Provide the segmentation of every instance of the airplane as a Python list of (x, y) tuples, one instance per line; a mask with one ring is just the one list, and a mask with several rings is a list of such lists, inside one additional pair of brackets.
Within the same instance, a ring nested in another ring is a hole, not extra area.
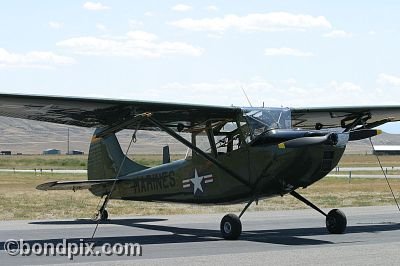
[[(99, 221), (106, 221), (109, 217), (106, 207), (109, 200), (148, 201), (199, 204), (219, 204), (246, 203), (240, 214), (227, 214), (221, 219), (220, 230), (223, 238), (229, 240), (239, 239), (242, 231), (241, 217), (252, 203), (262, 199), (278, 196), (291, 195), (325, 216), (327, 232), (334, 234), (345, 233), (348, 218), (338, 209), (331, 210), (327, 213), (299, 194), (298, 189), (307, 187), (321, 179), (336, 167), (344, 152), (348, 142), (372, 137), (381, 133), (376, 127), (386, 123), (400, 120), (400, 106), (329, 107), (313, 108), (230, 107), (127, 100), (31, 95), (0, 94), (0, 116), (4, 116), (84, 127), (95, 128), (90, 144), (88, 159), (88, 179), (80, 181), (57, 181), (49, 182), (36, 186), (40, 190), (74, 190), (87, 189), (94, 195), (105, 199), (97, 213)], [(153, 167), (147, 167), (132, 160), (123, 152), (115, 134), (124, 129), (133, 130), (131, 144), (135, 142), (137, 130), (164, 131), (192, 151), (183, 159), (171, 162), (168, 148), (163, 150), (163, 164)]]

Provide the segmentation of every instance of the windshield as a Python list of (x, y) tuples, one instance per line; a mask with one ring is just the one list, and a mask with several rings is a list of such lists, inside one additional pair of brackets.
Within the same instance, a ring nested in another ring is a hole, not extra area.
[(260, 134), (267, 130), (276, 129), (291, 129), (291, 112), (289, 108), (243, 108), (243, 115), (246, 120), (249, 130), (250, 131), (248, 137), (253, 139)]

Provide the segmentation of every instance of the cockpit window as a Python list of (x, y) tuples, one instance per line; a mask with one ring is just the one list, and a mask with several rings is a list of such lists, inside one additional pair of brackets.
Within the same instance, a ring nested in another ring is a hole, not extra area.
[(289, 108), (243, 108), (243, 115), (247, 123), (249, 131), (246, 137), (247, 141), (255, 138), (255, 137), (268, 130), (275, 129), (291, 129), (291, 112)]

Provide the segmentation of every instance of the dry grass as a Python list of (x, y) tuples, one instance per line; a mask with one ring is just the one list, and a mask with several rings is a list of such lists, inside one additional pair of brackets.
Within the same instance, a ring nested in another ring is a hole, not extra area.
[[(35, 169), (87, 169), (87, 155), (16, 155), (6, 156), (2, 155), (4, 156), (0, 156), (0, 168), (7, 169)], [(141, 164), (148, 166), (154, 166), (162, 163), (162, 154), (151, 154), (145, 155), (141, 154), (139, 155), (131, 155), (130, 158), (136, 161)], [(181, 154), (175, 154), (171, 156), (171, 160), (176, 160), (181, 159), (185, 156)]]
[[(74, 180), (85, 179), (84, 175), (70, 175), (61, 174), (38, 176), (23, 173), (13, 174), (0, 173), (0, 220), (29, 219), (81, 218), (89, 218), (94, 214), (99, 200), (87, 191), (47, 191), (36, 191), (35, 185), (52, 180)], [(329, 177), (322, 180), (310, 187), (299, 192), (308, 198), (319, 206), (328, 208), (350, 206), (386, 205), (393, 204), (393, 200), (384, 179), (353, 179), (350, 185), (346, 179)], [(238, 212), (243, 208), (244, 204), (238, 204), (226, 206), (201, 206), (181, 204), (131, 202), (112, 200), (109, 205), (109, 211), (112, 216), (131, 215), (152, 215), (175, 214), (230, 212)], [(249, 210), (274, 210), (307, 208), (304, 204), (289, 196), (261, 200), (257, 206), (253, 205)], [(391, 180), (393, 188), (397, 193), (396, 197), (400, 197), (400, 180)]]
[[(35, 190), (36, 185), (53, 180), (73, 180), (86, 179), (85, 175), (60, 174), (37, 176), (27, 173), (0, 173), (0, 220), (27, 219), (78, 218), (88, 218), (94, 214), (100, 199), (93, 196), (89, 191), (50, 191), (46, 192)], [(321, 207), (328, 208), (350, 206), (386, 205), (393, 204), (393, 200), (384, 179), (353, 179), (350, 185), (345, 178), (328, 177), (299, 192)], [(201, 206), (181, 204), (131, 202), (112, 200), (109, 205), (109, 213), (114, 216), (125, 215), (152, 215), (224, 212), (238, 212), (243, 208), (243, 204), (224, 206)], [(87, 156), (68, 156), (64, 155), (52, 156), (2, 156), (0, 162), (0, 168), (12, 168), (75, 169), (84, 169), (83, 162), (86, 166)], [(253, 205), (249, 210), (270, 210), (307, 208), (304, 204), (289, 196), (277, 197), (260, 201), (258, 205)], [(340, 163), (341, 166), (377, 166), (375, 157), (371, 155), (345, 155)], [(151, 166), (161, 163), (161, 155), (135, 155), (134, 159), (143, 164)], [(400, 166), (400, 156), (382, 156), (381, 160), (386, 167)], [(397, 197), (400, 198), (400, 179), (392, 179), (391, 182)], [(182, 155), (173, 155), (173, 159), (182, 158)]]
[[(344, 154), (342, 158), (339, 163), (339, 166), (343, 167), (358, 166), (366, 166), (375, 167), (379, 166), (375, 155), (369, 155), (371, 154), (366, 155)], [(399, 166), (400, 164), (400, 156), (379, 156), (383, 166), (386, 167)]]
[[(87, 165), (87, 155), (13, 155), (11, 156), (0, 156), (0, 168), (33, 169), (86, 169)], [(345, 154), (338, 165), (342, 167), (357, 166), (378, 166), (376, 158), (374, 155), (361, 155)], [(130, 155), (130, 158), (138, 162), (147, 166), (154, 166), (162, 163), (162, 154), (139, 154), (137, 155)], [(400, 166), (400, 156), (379, 156), (384, 166), (389, 168), (393, 166)], [(181, 154), (172, 154), (170, 159), (175, 160), (185, 157)]]

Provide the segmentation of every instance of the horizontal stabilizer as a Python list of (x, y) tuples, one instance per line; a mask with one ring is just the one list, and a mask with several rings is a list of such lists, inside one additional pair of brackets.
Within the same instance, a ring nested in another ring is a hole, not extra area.
[(93, 180), (71, 181), (54, 181), (41, 184), (36, 187), (36, 189), (41, 190), (46, 190), (44, 191), (51, 190), (77, 190), (90, 189), (92, 186), (104, 184), (110, 184), (110, 185), (116, 180), (114, 179), (103, 179), (101, 180)]

